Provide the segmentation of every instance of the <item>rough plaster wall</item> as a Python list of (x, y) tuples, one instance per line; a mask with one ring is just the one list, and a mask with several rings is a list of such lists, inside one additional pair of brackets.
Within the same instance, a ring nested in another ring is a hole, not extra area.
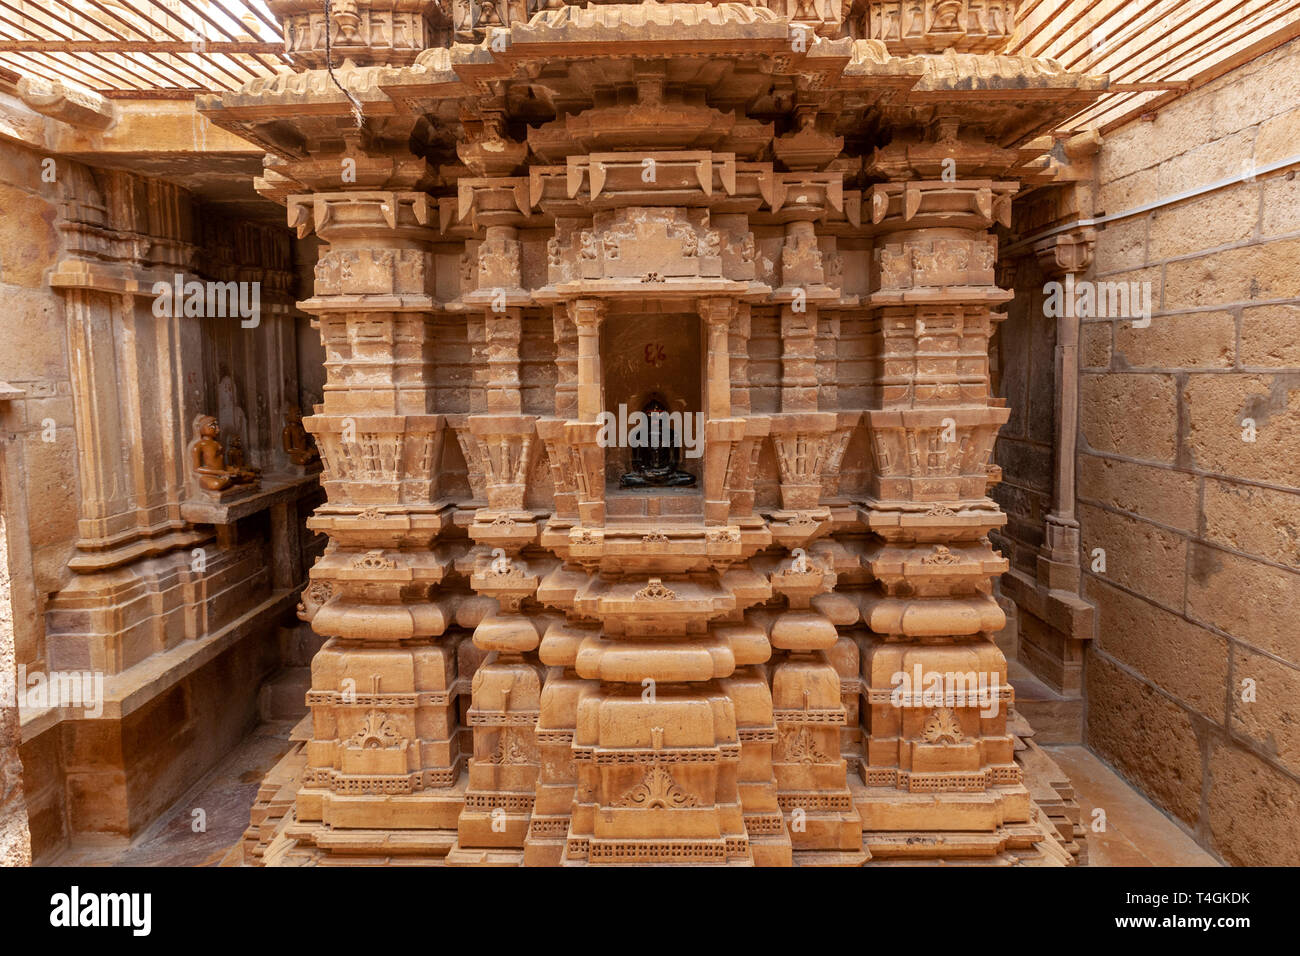
[(30, 863), (31, 848), (23, 790), (22, 764), (19, 758), (20, 732), (16, 698), (12, 692), (16, 672), (9, 576), (3, 519), (0, 515), (0, 866), (20, 866)]
[[(67, 163), (55, 167), (55, 182), (43, 182), (42, 155), (7, 142), (0, 142), (0, 296), (7, 320), (0, 325), (0, 380), (26, 391), (24, 397), (0, 404), (0, 484), (3, 488), (5, 544), (0, 549), (0, 619), (0, 684), (14, 680), (19, 661), (32, 671), (45, 668), (44, 598), (64, 585), (70, 574), (66, 567), (76, 537), (76, 498), (65, 490), (77, 487), (75, 433), (62, 302), (48, 285), (48, 275), (60, 255), (61, 241), (54, 226), (58, 202), (86, 172)], [(18, 865), (30, 861), (29, 812), (43, 811), (48, 818), (60, 815), (57, 764), (39, 775), (38, 793), (23, 785), (23, 765), (19, 760), (20, 726), (17, 710), (7, 698), (0, 702), (0, 865)], [(46, 420), (54, 421), (54, 442), (41, 440)], [(43, 516), (40, 522), (28, 522), (30, 513)]]
[[(1081, 432), (1078, 489), (1085, 565), (1084, 592), (1098, 607), (1098, 632), (1087, 659), (1086, 730), (1088, 744), (1230, 864), (1300, 864), (1300, 492), (1300, 180), (1292, 166), (1111, 224), (1098, 235), (1094, 279), (1151, 282), (1155, 313), (1149, 329), (1111, 318), (1085, 322), (1081, 339)], [(1176, 102), (1151, 122), (1135, 122), (1108, 135), (1100, 156), (1100, 208), (1114, 214), (1300, 153), (1300, 41), (1294, 41)], [(1106, 551), (1106, 573), (1093, 573), (1090, 557), (1098, 547)], [(1256, 440), (1243, 441), (1243, 421), (1252, 418)], [(1256, 699), (1242, 700), (1247, 680), (1254, 682)]]
[[(66, 490), (78, 488), (75, 429), (63, 304), (47, 280), (61, 253), (61, 241), (55, 226), (59, 199), (75, 188), (86, 171), (62, 160), (54, 169), (55, 183), (43, 182), (42, 155), (6, 142), (0, 142), (0, 296), (6, 320), (0, 324), (0, 380), (26, 391), (26, 396), (0, 405), (0, 462), (9, 549), (21, 558), (11, 563), (15, 651), (18, 660), (32, 668), (44, 667), (44, 597), (62, 588), (71, 575), (66, 566), (76, 544), (77, 498)], [(55, 441), (43, 441), (44, 422), (53, 421)], [(28, 515), (40, 514), (41, 520), (28, 523)]]

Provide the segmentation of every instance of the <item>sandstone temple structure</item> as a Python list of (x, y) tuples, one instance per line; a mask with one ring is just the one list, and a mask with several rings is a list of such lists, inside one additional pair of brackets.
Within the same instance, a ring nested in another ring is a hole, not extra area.
[[(1043, 741), (1088, 741), (1222, 860), (1296, 863), (1298, 638), (1281, 616), (1257, 629), (1223, 592), (1250, 580), (1273, 616), (1298, 594), (1296, 530), (1272, 510), (1234, 521), (1202, 499), (1254, 494), (1295, 515), (1296, 335), (1259, 345), (1250, 302), (1285, 311), (1273, 325), (1298, 334), (1295, 239), (1269, 244), (1258, 206), (1221, 268), (1197, 260), (1179, 239), (1236, 220), (1234, 209), (1173, 205), (1182, 225), (1138, 208), (1241, 170), (1168, 185), (1161, 155), (1116, 177), (1107, 134), (1066, 123), (1122, 88), (1105, 70), (1026, 48), (1048, 7), (1032, 0), (783, 0), (619, 3), (516, 0), (269, 0), (289, 70), (261, 72), (257, 42), (217, 60), (239, 79), (178, 100), (103, 96), (11, 61), (0, 76), (0, 296), (23, 321), (3, 339), (4, 502), (15, 634), (9, 671), (99, 675), (98, 714), (53, 696), (37, 707), (25, 675), (1, 725), (9, 819), (26, 818), (35, 858), (77, 842), (134, 837), (241, 740), (277, 693), (307, 714), (259, 787), (242, 847), (243, 862), (273, 865), (1073, 865), (1087, 860), (1088, 819)], [(1286, 156), (1300, 152), (1299, 96), (1275, 152), (1238, 183), (1293, 210), (1277, 236), (1300, 230)], [(1089, 311), (1075, 284), (1115, 276), (1129, 312)], [(1253, 837), (1222, 817), (1234, 805), (1271, 835)], [(1263, 703), (1242, 711), (1241, 680), (1257, 679)], [(1300, 63), (1300, 48), (1276, 44), (1263, 62)], [(1238, 397), (1208, 392), (1239, 371)], [(1257, 553), (1240, 577), (1213, 577)], [(305, 680), (275, 684), (286, 664)]]

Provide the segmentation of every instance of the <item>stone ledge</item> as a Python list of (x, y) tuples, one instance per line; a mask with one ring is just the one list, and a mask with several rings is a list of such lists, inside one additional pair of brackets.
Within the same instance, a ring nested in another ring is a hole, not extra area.
[(286, 589), (274, 592), (258, 605), (218, 631), (201, 640), (186, 642), (168, 651), (154, 655), (122, 673), (104, 678), (103, 714), (96, 718), (88, 718), (79, 707), (69, 706), (52, 707), (36, 710), (20, 708), (21, 740), (25, 744), (64, 720), (121, 720), (153, 699), (267, 623), (266, 619), (291, 611), (299, 597), (298, 589)]
[(225, 503), (194, 498), (184, 501), (181, 506), (181, 515), (185, 520), (194, 524), (228, 525), (290, 499), (297, 499), (319, 480), (320, 472), (297, 476), (273, 475), (263, 477), (262, 486), (259, 490)]
[(1080, 640), (1090, 640), (1093, 635), (1094, 606), (1078, 594), (1058, 589), (1048, 589), (1040, 585), (1021, 570), (1013, 568), (1002, 575), (1001, 581), (1002, 593), (1019, 607), (1072, 638)]

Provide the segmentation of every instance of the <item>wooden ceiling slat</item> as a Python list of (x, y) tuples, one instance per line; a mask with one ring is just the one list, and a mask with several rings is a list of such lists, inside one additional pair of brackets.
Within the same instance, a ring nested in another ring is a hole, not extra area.
[[(1244, 5), (1260, 2), (1257, 0), (1224, 0), (1210, 0), (1199, 9), (1192, 9), (1186, 18), (1174, 24), (1171, 28), (1160, 35), (1149, 37), (1144, 44), (1134, 49), (1116, 49), (1095, 61), (1095, 67), (1104, 71), (1103, 62), (1123, 54), (1124, 62), (1119, 78), (1134, 77), (1143, 67), (1167, 53), (1170, 49), (1196, 37), (1198, 33), (1215, 21), (1202, 22), (1205, 17), (1223, 18), (1230, 15)], [(1157, 48), (1143, 60), (1133, 62), (1153, 47)], [(1191, 31), (1181, 39), (1175, 39), (1180, 32), (1186, 30)], [(1231, 6), (1222, 10), (1215, 10), (1219, 5), (1226, 2)]]
[[(1254, 18), (1266, 16), (1275, 17), (1285, 14), (1286, 10), (1275, 8), (1271, 10), (1266, 6), (1263, 10), (1245, 11), (1234, 20), (1222, 24), (1217, 31), (1207, 34), (1199, 34), (1195, 38), (1189, 37), (1172, 44), (1166, 52), (1170, 52), (1191, 39), (1196, 39), (1196, 46), (1182, 52), (1161, 64), (1157, 69), (1164, 68), (1171, 75), (1187, 67), (1173, 67), (1173, 64), (1191, 55), (1210, 56), (1215, 52), (1253, 32), (1259, 27), (1244, 30), (1240, 35), (1220, 45), (1207, 50), (1206, 46), (1226, 32), (1247, 23)], [(1277, 0), (1278, 7), (1283, 7), (1288, 0)], [(1243, 0), (1231, 13), (1251, 0)], [(1296, 6), (1294, 3), (1290, 9), (1294, 10)]]
[[(176, 95), (197, 89), (230, 90), (253, 78), (299, 68), (278, 42), (281, 31), (263, 0), (208, 0), (206, 7), (195, 0), (179, 0), (180, 8), (172, 9), (155, 0), (129, 0), (126, 12), (99, 0), (83, 0), (87, 6), (74, 10), (67, 0), (45, 0), (34, 15), (0, 0), (0, 9), (19, 15), (20, 23), (0, 14), (0, 57), (23, 70), (60, 78), (113, 95)], [(1117, 118), (1135, 116), (1177, 97), (1218, 68), (1224, 59), (1237, 57), (1243, 45), (1255, 50), (1266, 38), (1295, 25), (1278, 21), (1300, 18), (1299, 0), (1088, 0), (1025, 0), (1019, 17), (1022, 31), (1008, 52), (1052, 57), (1074, 72), (1109, 72), (1115, 89), (1076, 113), (1060, 129), (1070, 131), (1095, 122), (1111, 126)], [(1100, 34), (1109, 37), (1102, 50), (1093, 50), (1093, 39)], [(202, 42), (197, 47), (186, 36), (192, 29)]]
[[(41, 76), (46, 79), (57, 79), (63, 81), (69, 81), (78, 86), (94, 85), (102, 82), (102, 74), (97, 76), (79, 68), (70, 63), (65, 62), (57, 66), (45, 60), (36, 60), (33, 56), (25, 54), (10, 54), (15, 57), (21, 57), (33, 61), (24, 69), (34, 70), (38, 63), (42, 70)], [(77, 76), (63, 71), (74, 71)], [(53, 73), (53, 77), (46, 75)]]
[(1019, 17), (1021, 21), (1025, 21), (1032, 16), (1034, 12), (1044, 0), (1032, 0), (1028, 5), (1020, 10)]
[[(49, 79), (62, 82), (72, 78), (56, 74), (45, 62), (26, 57), (24, 54), (12, 53), (0, 55), (6, 58), (2, 62), (13, 67), (22, 75), (34, 75), (43, 79)], [(81, 86), (85, 81), (79, 80), (73, 80)]]
[[(68, 55), (91, 67), (94, 72), (85, 74), (92, 77), (97, 73), (103, 76), (111, 77), (120, 82), (125, 82), (129, 88), (145, 88), (137, 78), (123, 75), (109, 68), (107, 64), (96, 63), (77, 53)], [(0, 0), (0, 9), (5, 9), (37, 25), (39, 29), (58, 35), (60, 31), (25, 12), (14, 7), (6, 0)], [(0, 15), (1, 19), (24, 32), (33, 32), (31, 28)], [(67, 23), (73, 30), (78, 29), (75, 24)], [(80, 86), (86, 81), (72, 80)], [(74, 67), (79, 72), (87, 72)], [(53, 70), (53, 63), (49, 66)]]
[[(1147, 94), (1105, 99), (1082, 110), (1065, 121), (1064, 128), (1074, 130), (1095, 126), (1105, 132), (1164, 106), (1184, 93), (1204, 85), (1236, 66), (1279, 46), (1300, 35), (1300, 0), (1281, 0), (1281, 9), (1264, 8), (1257, 13), (1268, 15), (1270, 22), (1260, 24), (1254, 29), (1235, 35), (1208, 49), (1197, 48), (1180, 55), (1178, 60), (1195, 53), (1211, 56), (1248, 41), (1248, 45), (1215, 61), (1212, 66), (1187, 79), (1188, 89), (1157, 96)], [(1283, 24), (1279, 30), (1273, 27), (1278, 20)], [(1256, 34), (1262, 35), (1251, 41)], [(1184, 67), (1173, 71), (1180, 72)]]
[(1041, 30), (1035, 33), (1033, 39), (1038, 51), (1035, 55), (1045, 55), (1042, 51), (1050, 49), (1053, 43), (1095, 8), (1103, 0), (1088, 0), (1087, 4), (1081, 4), (1077, 13), (1071, 18), (1058, 27), (1050, 37), (1042, 37), (1046, 30)]
[[(183, 42), (183, 38), (165, 24), (150, 15), (151, 3), (141, 2), (134, 10), (146, 23), (164, 33), (174, 41)], [(234, 83), (233, 88), (229, 83), (210, 73), (198, 62), (186, 63), (191, 70), (197, 72), (220, 88), (227, 89), (237, 88), (242, 81), (227, 71), (223, 71)], [(153, 42), (153, 38), (97, 0), (86, 0), (94, 7), (143, 37), (146, 41)], [(192, 73), (188, 74), (159, 56), (153, 57), (179, 77), (186, 88), (200, 87), (205, 84), (195, 82), (196, 78)]]
[[(149, 4), (141, 3), (140, 8), (134, 11), (151, 26), (167, 34), (173, 39), (178, 40), (183, 39), (164, 24), (152, 18), (147, 11)], [(106, 7), (98, 0), (87, 0), (92, 6), (123, 24), (146, 39), (153, 39), (129, 21), (124, 20), (118, 13)]]
[[(1121, 47), (1128, 43), (1145, 29), (1150, 28), (1159, 20), (1158, 16), (1146, 24), (1141, 21), (1156, 8), (1167, 4), (1168, 0), (1150, 0), (1145, 6), (1139, 7), (1125, 20), (1114, 28), (1115, 43)], [(1091, 70), (1094, 64), (1090, 62), (1085, 66), (1079, 66), (1097, 52), (1091, 44), (1091, 38), (1082, 34), (1058, 51), (1054, 51), (1053, 55), (1062, 60), (1067, 69), (1078, 69)], [(1071, 59), (1065, 60), (1065, 54), (1081, 43), (1085, 44), (1083, 50)], [(1132, 5), (1126, 4), (1120, 3), (1126, 8)]]
[[(224, 10), (230, 18), (247, 26), (244, 16), (250, 14), (269, 30), (270, 36), (278, 39), (282, 37), (282, 29), (267, 15), (263, 13), (263, 5), (255, 0), (211, 0), (215, 5)], [(239, 9), (232, 9), (232, 2), (234, 7)]]
[(277, 24), (271, 17), (263, 13), (263, 4), (255, 2), (251, 2), (246, 5), (258, 19), (268, 27), (272, 36), (277, 37), (282, 37), (282, 27)]
[[(192, 0), (179, 0), (182, 4), (218, 31), (229, 41), (237, 41), (235, 37), (215, 20), (195, 5)], [(248, 73), (250, 78), (257, 78), (259, 74), (239, 60), (234, 61), (238, 67)], [(256, 54), (251, 54), (260, 64), (269, 71), (274, 72), (273, 68)]]
[[(140, 62), (135, 60), (130, 60), (129, 62), (146, 69), (163, 82), (164, 86), (171, 86), (173, 81), (167, 79), (163, 73), (150, 64)], [(165, 62), (160, 57), (157, 58), (162, 66), (168, 69), (183, 82), (187, 83), (191, 82), (192, 78), (188, 76), (182, 71), (178, 69), (173, 65)], [(100, 63), (94, 63), (96, 70), (106, 76), (114, 76), (121, 81), (122, 77), (106, 69), (106, 64)], [(102, 78), (93, 80), (92, 88), (102, 88)], [(12, 24), (21, 32), (31, 32), (17, 23)], [(0, 40), (0, 47), (11, 41), (9, 37), (4, 40)], [(41, 27), (47, 31), (57, 33), (53, 28), (46, 26)], [(0, 22), (12, 23), (12, 22), (0, 15)], [(78, 41), (67, 40), (57, 42), (63, 43), (74, 44)], [(28, 51), (21, 48), (10, 52), (36, 52), (34, 51)], [(89, 61), (82, 57), (78, 57), (78, 62), (95, 62)], [(37, 59), (34, 57), (27, 57), (28, 61)], [(76, 53), (80, 50), (73, 50), (68, 52)], [(144, 89), (148, 87), (129, 87)], [(23, 43), (24, 41), (20, 40), (15, 42)], [(39, 41), (25, 41), (27, 42), (41, 42)], [(7, 7), (7, 4), (0, 4)], [(84, 81), (78, 81), (79, 84)]]
[(1031, 41), (1034, 33), (1048, 25), (1063, 12), (1063, 5), (1055, 0), (1048, 0), (1055, 5), (1046, 11), (1041, 20), (1035, 23), (1032, 18), (1039, 5), (1036, 1), (1029, 7), (1018, 11), (1016, 19), (1017, 26), (1012, 40), (1007, 49), (1008, 54), (1016, 55), (1020, 54), (1024, 46)]
[[(1052, 57), (1074, 72), (1108, 73), (1116, 89), (1078, 111), (1059, 128), (1069, 132), (1100, 123), (1111, 127), (1115, 117), (1135, 117), (1152, 108), (1152, 103), (1166, 103), (1196, 85), (1192, 81), (1214, 70), (1219, 61), (1263, 31), (1273, 32), (1290, 17), (1300, 16), (1300, 4), (1291, 0), (1213, 0), (1172, 4), (1167, 0), (1121, 1), (1108, 8), (1105, 0), (1065, 0), (1043, 15), (1015, 47), (1021, 54)], [(1099, 33), (1110, 38), (1101, 50), (1093, 50), (1092, 41)], [(1037, 1), (1026, 7), (1021, 23), (1041, 5)], [(1080, 28), (1090, 15), (1098, 18), (1086, 28)], [(1163, 84), (1173, 88), (1163, 93), (1157, 88)]]
[[(1256, 41), (1216, 62), (1211, 68), (1198, 75), (1193, 84), (1193, 88), (1204, 86), (1235, 68), (1300, 36), (1300, 17), (1275, 32), (1267, 33)], [(1103, 134), (1124, 125), (1145, 114), (1158, 110), (1182, 94), (1166, 94), (1148, 100), (1136, 108), (1100, 124), (1096, 124)]]

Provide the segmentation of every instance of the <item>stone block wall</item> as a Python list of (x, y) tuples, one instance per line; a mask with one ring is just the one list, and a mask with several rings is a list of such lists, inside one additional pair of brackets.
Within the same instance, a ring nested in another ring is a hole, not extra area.
[(1227, 862), (1240, 865), (1300, 864), (1300, 358), (1300, 160), (1266, 172), (1268, 166), (1300, 156), (1300, 41), (1294, 41), (1175, 101), (1152, 121), (1135, 121), (1106, 135), (1098, 160), (1098, 214), (1115, 215), (1232, 177), (1229, 185), (1111, 221), (1098, 234), (1092, 280), (1151, 283), (1153, 314), (1149, 328), (1114, 316), (1087, 319), (1082, 323), (1078, 487), (1086, 597), (1097, 605), (1098, 627), (1086, 663), (1086, 738), (1089, 745)]

